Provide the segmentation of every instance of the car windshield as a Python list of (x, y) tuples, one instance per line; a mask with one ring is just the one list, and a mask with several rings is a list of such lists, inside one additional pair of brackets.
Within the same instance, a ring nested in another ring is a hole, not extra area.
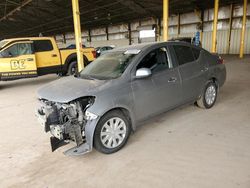
[(5, 40), (1, 40), (3, 41), (0, 41), (0, 49), (6, 44), (10, 41)]
[(122, 74), (126, 69), (129, 64), (136, 55), (136, 53), (130, 53), (127, 51), (116, 51), (114, 52), (109, 52), (98, 58), (91, 63), (85, 68), (81, 71), (80, 76), (81, 78), (94, 79), (99, 79), (104, 80), (109, 79), (113, 79), (121, 76)]

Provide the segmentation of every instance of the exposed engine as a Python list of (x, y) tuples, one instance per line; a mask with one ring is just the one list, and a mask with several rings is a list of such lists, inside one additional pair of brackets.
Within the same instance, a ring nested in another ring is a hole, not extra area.
[(64, 141), (70, 140), (76, 142), (77, 146), (83, 144), (85, 140), (85, 127), (87, 120), (85, 116), (85, 112), (88, 107), (92, 105), (94, 101), (94, 97), (85, 97), (87, 98), (82, 98), (72, 102), (65, 104), (53, 102), (42, 99), (40, 99), (40, 106), (38, 109), (38, 118), (45, 129), (45, 133), (50, 131), (53, 136), (51, 139), (52, 152), (53, 151), (62, 145), (64, 145)]

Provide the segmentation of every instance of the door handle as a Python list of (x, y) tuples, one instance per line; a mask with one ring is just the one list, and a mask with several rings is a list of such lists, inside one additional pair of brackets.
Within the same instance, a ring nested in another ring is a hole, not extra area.
[(34, 59), (32, 58), (28, 58), (27, 61), (34, 61)]
[(205, 72), (209, 70), (208, 69), (206, 66), (205, 68), (201, 70), (201, 72)]
[(52, 57), (57, 57), (57, 54), (52, 54)]
[(168, 82), (171, 83), (172, 82), (176, 82), (177, 80), (177, 78), (176, 77), (172, 77), (170, 78), (169, 78)]

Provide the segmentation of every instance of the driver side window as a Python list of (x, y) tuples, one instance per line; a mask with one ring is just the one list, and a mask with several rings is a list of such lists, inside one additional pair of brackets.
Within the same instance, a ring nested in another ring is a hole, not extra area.
[(147, 68), (151, 69), (152, 72), (158, 72), (165, 69), (169, 69), (172, 68), (172, 65), (170, 64), (167, 52), (167, 49), (164, 47), (163, 47), (152, 51), (144, 57), (142, 61), (138, 64), (137, 69), (137, 70), (141, 68)]
[(28, 55), (33, 53), (32, 50), (31, 43), (18, 43), (13, 45), (1, 52), (1, 57), (16, 57), (22, 55)]

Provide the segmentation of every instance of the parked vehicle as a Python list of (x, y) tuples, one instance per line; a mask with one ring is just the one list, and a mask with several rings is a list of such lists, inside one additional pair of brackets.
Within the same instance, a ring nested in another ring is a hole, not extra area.
[(39, 100), (41, 104), (38, 109), (37, 115), (46, 132), (50, 132), (52, 135), (51, 140), (52, 152), (67, 140), (76, 142), (77, 146), (65, 152), (68, 155), (80, 155), (91, 151), (93, 146), (99, 151), (108, 154), (118, 151), (125, 145), (131, 132), (136, 130), (137, 125), (149, 118), (155, 115), (189, 103), (197, 103), (200, 107), (208, 109), (212, 107), (216, 101), (219, 89), (224, 84), (226, 77), (226, 70), (222, 60), (217, 54), (212, 54), (201, 48), (182, 42), (165, 42), (159, 43), (144, 44), (115, 49), (102, 55), (89, 65), (81, 72), (79, 77), (67, 77), (53, 82), (45, 86), (38, 91)]
[[(69, 74), (71, 75), (75, 73), (77, 66), (77, 61), (76, 50), (72, 49), (58, 49), (57, 45), (54, 38), (46, 37), (37, 37), (33, 38), (17, 38), (4, 40), (0, 42), (0, 80), (5, 81), (18, 79), (25, 78), (36, 77), (42, 75), (54, 73), (60, 74), (64, 75)], [(95, 52), (94, 48), (85, 48), (81, 50), (84, 57), (85, 66), (88, 64), (95, 59)]]
[[(168, 41), (182, 42), (186, 42), (190, 44), (195, 44), (195, 37), (176, 37), (178, 38), (173, 38)], [(199, 47), (202, 47), (201, 41), (199, 41)]]
[(99, 47), (95, 48), (96, 52), (96, 56), (99, 57), (101, 55), (102, 55), (103, 52), (114, 49), (114, 46), (101, 46), (103, 47)]
[[(76, 49), (76, 45), (74, 44), (72, 44), (66, 47), (68, 49)], [(86, 48), (86, 46), (84, 45), (82, 45), (82, 48)]]

